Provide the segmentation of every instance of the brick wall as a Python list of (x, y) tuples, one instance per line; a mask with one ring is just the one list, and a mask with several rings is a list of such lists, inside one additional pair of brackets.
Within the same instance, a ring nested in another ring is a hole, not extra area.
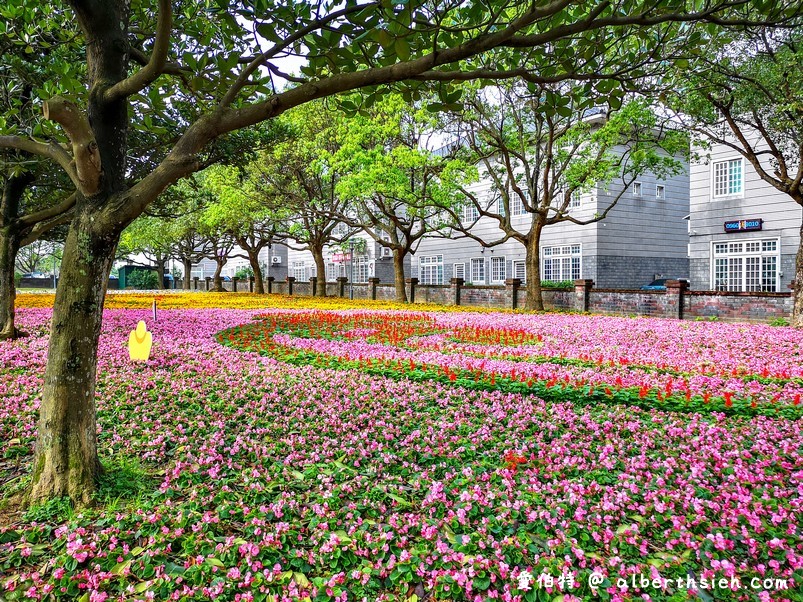
[(592, 289), (590, 293), (589, 306), (589, 311), (593, 313), (620, 315), (635, 315), (655, 317), (663, 317), (668, 315), (667, 293), (660, 291), (620, 290), (608, 289)]
[[(780, 318), (788, 318), (792, 308), (791, 293), (738, 293), (673, 289), (666, 291), (652, 291), (609, 289), (597, 289), (588, 281), (576, 281), (575, 289), (544, 289), (543, 294), (546, 309), (573, 311), (583, 311), (584, 286), (588, 287), (588, 309), (590, 313), (617, 315), (632, 315), (671, 318), (677, 318), (681, 299), (684, 319), (697, 319), (714, 318), (724, 321), (754, 321), (767, 322)], [(461, 285), (460, 290), (460, 305), (472, 307), (511, 308), (513, 286), (509, 284), (505, 286), (487, 286)], [(415, 284), (415, 303), (453, 304), (455, 289), (454, 285), (425, 285)], [(391, 301), (395, 299), (395, 286), (391, 283), (377, 283), (376, 288), (376, 299)], [(372, 284), (354, 283), (353, 293), (354, 299), (371, 299)], [(311, 296), (311, 282), (293, 282), (293, 295)], [(289, 284), (285, 281), (273, 281), (272, 293), (287, 294)], [(522, 286), (517, 289), (517, 308), (524, 308), (527, 289)], [(340, 296), (341, 282), (327, 284), (327, 296)], [(249, 282), (238, 282), (238, 292), (249, 291)], [(346, 282), (342, 287), (344, 297), (349, 298), (351, 287)], [(198, 280), (198, 290), (206, 290), (205, 280)], [(409, 281), (405, 287), (409, 300), (411, 287)], [(228, 282), (223, 285), (230, 291), (232, 283)]]
[(684, 297), (684, 316), (690, 319), (715, 317), (720, 320), (727, 321), (770, 321), (780, 318), (788, 318), (792, 310), (792, 300), (791, 293), (735, 293), (708, 291), (687, 291)]

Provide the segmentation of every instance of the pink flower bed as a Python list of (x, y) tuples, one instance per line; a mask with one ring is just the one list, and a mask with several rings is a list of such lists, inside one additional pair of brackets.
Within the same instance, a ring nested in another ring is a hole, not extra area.
[[(86, 600), (412, 600), (582, 600), (682, 600), (688, 596), (676, 579), (737, 579), (743, 588), (698, 589), (716, 600), (797, 600), (803, 571), (803, 470), (801, 421), (782, 418), (729, 416), (718, 413), (674, 413), (617, 405), (582, 406), (544, 401), (535, 396), (375, 377), (355, 371), (294, 366), (217, 344), (216, 332), (251, 320), (255, 311), (171, 310), (149, 325), (156, 345), (148, 365), (130, 365), (124, 348), (129, 332), (149, 311), (107, 310), (100, 355), (98, 398), (100, 450), (112, 474), (128, 475), (101, 485), (98, 508), (74, 513), (57, 506), (33, 509), (18, 523), (0, 528), (0, 598)], [(347, 342), (276, 335), (281, 343), (334, 355), (397, 354), (403, 360), (446, 362), (452, 367), (530, 370), (536, 379), (564, 370), (572, 377), (627, 376), (620, 363), (663, 367), (689, 373), (689, 386), (732, 387), (742, 372), (792, 378), (801, 375), (800, 334), (791, 329), (592, 317), (440, 314), (432, 319), (446, 330), (466, 324), (515, 329), (543, 337), (540, 345), (496, 347), (427, 336), (396, 346), (370, 343), (371, 331), (352, 332)], [(33, 336), (0, 347), (0, 478), (4, 489), (20, 485), (13, 465), (30, 463), (46, 344), (47, 310), (21, 310), (20, 322)], [(593, 368), (521, 361), (533, 355), (617, 362)], [(525, 576), (571, 577), (575, 586), (545, 588)], [(631, 586), (633, 577), (672, 579), (666, 587)], [(648, 369), (632, 372), (664, 386), (666, 374)], [(787, 589), (765, 585), (768, 578), (784, 581)], [(592, 574), (604, 578), (593, 590), (588, 585)]]

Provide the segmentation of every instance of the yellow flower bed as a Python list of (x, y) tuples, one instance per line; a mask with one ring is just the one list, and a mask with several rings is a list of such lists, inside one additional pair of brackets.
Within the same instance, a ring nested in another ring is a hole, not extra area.
[[(193, 293), (146, 294), (140, 293), (109, 293), (106, 298), (105, 309), (138, 309), (151, 307), (153, 300), (157, 299), (157, 307), (163, 309), (223, 308), (230, 309), (263, 309), (267, 308), (296, 309), (341, 310), (367, 308), (374, 309), (428, 311), (500, 311), (499, 309), (485, 308), (445, 306), (419, 303), (412, 305), (387, 301), (351, 300), (346, 298), (330, 297), (323, 298), (274, 294), (268, 295), (260, 295), (248, 293)], [(22, 293), (17, 295), (16, 306), (22, 308), (52, 307), (55, 296), (51, 294), (28, 294)]]

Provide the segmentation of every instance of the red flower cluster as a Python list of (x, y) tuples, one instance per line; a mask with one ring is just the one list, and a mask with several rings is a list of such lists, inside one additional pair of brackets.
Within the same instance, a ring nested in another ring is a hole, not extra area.
[(507, 451), (503, 457), (505, 463), (505, 467), (515, 473), (519, 464), (523, 464), (527, 462), (527, 458), (516, 453), (512, 451)]

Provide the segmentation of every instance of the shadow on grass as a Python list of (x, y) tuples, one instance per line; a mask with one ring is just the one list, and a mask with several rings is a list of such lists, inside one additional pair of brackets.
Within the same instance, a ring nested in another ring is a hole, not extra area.
[(30, 485), (30, 473), (16, 480), (13, 488), (5, 493), (0, 500), (0, 525), (8, 526), (14, 523), (28, 523), (32, 522), (56, 524), (72, 521), (78, 512), (87, 512), (91, 514), (115, 512), (129, 506), (136, 506), (146, 497), (155, 491), (160, 479), (147, 469), (135, 458), (118, 456), (103, 463), (104, 472), (99, 478), (93, 506), (86, 509), (77, 509), (68, 498), (57, 498), (25, 508), (24, 497)]

